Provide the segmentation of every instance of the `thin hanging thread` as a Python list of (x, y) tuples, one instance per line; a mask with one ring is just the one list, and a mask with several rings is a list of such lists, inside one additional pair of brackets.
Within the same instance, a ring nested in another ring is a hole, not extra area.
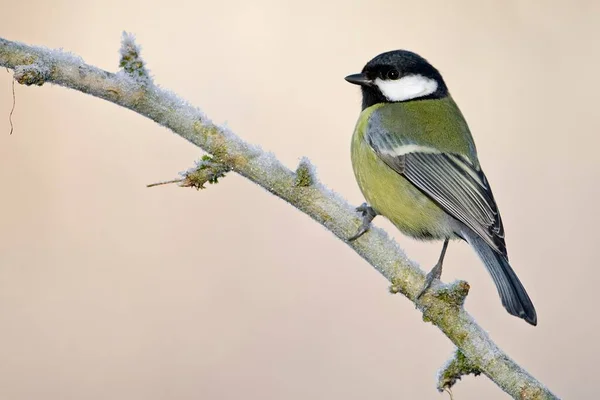
[(12, 135), (14, 128), (12, 118), (13, 113), (15, 109), (16, 102), (15, 91), (15, 80), (13, 77), (12, 84), (12, 93), (13, 101), (12, 108), (9, 115), (9, 120), (11, 129), (10, 130), (10, 135)]

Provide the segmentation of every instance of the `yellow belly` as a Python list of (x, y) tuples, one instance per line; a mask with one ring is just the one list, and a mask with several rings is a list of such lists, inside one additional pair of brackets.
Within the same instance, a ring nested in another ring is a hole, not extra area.
[(357, 128), (353, 136), (351, 149), (354, 172), (359, 186), (365, 198), (370, 206), (393, 223), (400, 231), (409, 236), (422, 240), (452, 238), (456, 237), (454, 230), (456, 223), (450, 216), (411, 183), (384, 163), (366, 142), (360, 133), (361, 129)]

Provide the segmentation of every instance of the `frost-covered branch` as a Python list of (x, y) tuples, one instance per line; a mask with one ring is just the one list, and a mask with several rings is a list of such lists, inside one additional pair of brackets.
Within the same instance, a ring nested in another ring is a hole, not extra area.
[[(120, 65), (123, 69), (116, 73), (111, 73), (87, 64), (80, 58), (63, 52), (0, 39), (0, 65), (14, 70), (14, 76), (17, 82), (28, 85), (41, 85), (47, 82), (74, 89), (109, 101), (132, 110), (166, 127), (207, 152), (212, 158), (204, 170), (213, 173), (216, 166), (223, 167), (219, 171), (234, 171), (288, 202), (321, 224), (343, 241), (356, 231), (361, 222), (351, 205), (318, 181), (308, 160), (303, 159), (295, 172), (288, 169), (272, 155), (244, 141), (225, 128), (212, 123), (201, 111), (172, 93), (154, 85), (144, 65), (132, 36), (125, 34), (122, 43)], [(463, 364), (486, 375), (508, 394), (519, 399), (556, 399), (548, 389), (506, 355), (464, 309), (462, 305), (469, 288), (465, 281), (449, 285), (438, 284), (417, 303), (424, 319), (436, 325), (456, 346), (464, 357)], [(413, 302), (424, 283), (424, 274), (381, 229), (374, 228), (359, 240), (347, 244), (391, 282), (390, 292), (403, 294)], [(208, 182), (214, 175), (205, 174), (201, 178)], [(462, 366), (454, 376), (468, 372)]]

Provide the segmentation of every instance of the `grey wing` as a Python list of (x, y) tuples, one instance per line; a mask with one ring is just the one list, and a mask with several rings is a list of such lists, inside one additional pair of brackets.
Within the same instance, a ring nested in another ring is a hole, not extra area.
[(450, 215), (471, 229), (497, 252), (506, 255), (503, 224), (489, 185), (484, 173), (467, 158), (457, 154), (442, 153), (434, 149), (409, 143), (397, 136), (386, 133), (380, 130), (372, 130), (367, 135), (367, 140), (378, 156), (389, 166), (404, 177), (435, 202)]

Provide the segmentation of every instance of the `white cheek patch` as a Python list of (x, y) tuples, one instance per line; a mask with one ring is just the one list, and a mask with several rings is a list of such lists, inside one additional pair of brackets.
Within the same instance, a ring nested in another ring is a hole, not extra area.
[(438, 88), (438, 84), (435, 80), (419, 75), (408, 75), (396, 80), (384, 80), (377, 78), (374, 82), (386, 99), (393, 102), (404, 101), (429, 95), (435, 92)]

